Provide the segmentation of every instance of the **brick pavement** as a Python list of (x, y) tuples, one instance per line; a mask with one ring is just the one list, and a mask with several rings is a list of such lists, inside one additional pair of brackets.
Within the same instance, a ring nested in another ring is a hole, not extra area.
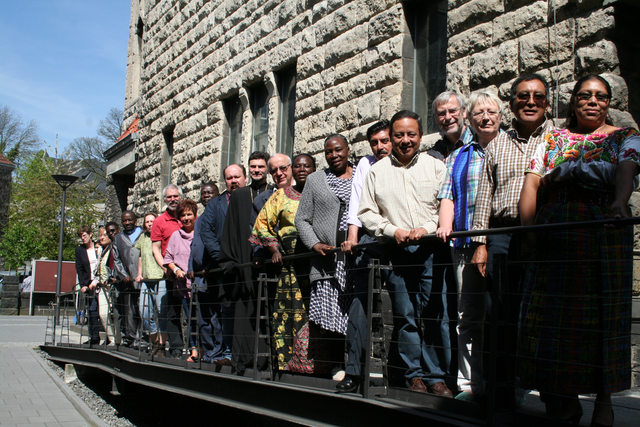
[(44, 341), (46, 317), (8, 316), (0, 316), (0, 426), (41, 426), (51, 427), (58, 426), (71, 427), (104, 425), (61, 379), (52, 371), (33, 349)]

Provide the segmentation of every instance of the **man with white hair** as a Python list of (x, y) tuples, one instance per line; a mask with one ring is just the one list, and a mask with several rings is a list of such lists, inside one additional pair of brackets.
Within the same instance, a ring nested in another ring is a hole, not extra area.
[[(152, 242), (152, 249), (154, 257), (156, 261), (166, 274), (166, 267), (164, 267), (164, 258), (169, 240), (174, 231), (180, 229), (182, 225), (177, 217), (176, 209), (183, 195), (182, 190), (174, 184), (169, 184), (163, 190), (163, 195), (166, 205), (166, 210), (154, 220), (150, 237)], [(175, 307), (181, 307), (181, 300), (177, 297), (173, 296), (173, 290), (174, 282), (166, 280), (166, 297), (163, 301), (163, 305), (168, 304), (168, 338), (170, 343), (171, 353), (172, 357), (181, 357), (183, 342), (181, 334), (180, 315), (178, 310), (177, 313)], [(161, 309), (161, 313), (166, 311)]]
[(442, 137), (427, 153), (438, 159), (444, 161), (452, 152), (473, 140), (473, 136), (471, 130), (464, 124), (467, 116), (465, 99), (455, 91), (445, 91), (440, 94), (434, 99), (432, 108), (434, 112), (435, 121), (440, 130)]

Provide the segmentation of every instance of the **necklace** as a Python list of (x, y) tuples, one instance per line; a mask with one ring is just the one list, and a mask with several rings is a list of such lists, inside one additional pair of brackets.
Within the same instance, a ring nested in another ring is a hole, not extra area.
[[(254, 189), (251, 185), (250, 189), (251, 201), (253, 205), (254, 197), (253, 191)], [(256, 188), (255, 187), (256, 192), (256, 196), (260, 194), (260, 187)], [(267, 190), (268, 186), (268, 183), (265, 183), (264, 186), (263, 192)]]

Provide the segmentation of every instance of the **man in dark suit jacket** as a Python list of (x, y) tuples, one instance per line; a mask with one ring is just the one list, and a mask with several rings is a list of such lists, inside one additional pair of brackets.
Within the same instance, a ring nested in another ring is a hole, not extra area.
[(99, 336), (99, 327), (98, 302), (95, 296), (95, 285), (91, 285), (93, 277), (91, 265), (92, 260), (97, 265), (97, 256), (95, 250), (93, 241), (91, 239), (92, 235), (90, 227), (86, 225), (83, 225), (78, 228), (77, 233), (82, 242), (75, 250), (75, 261), (78, 280), (82, 294), (87, 294), (89, 298), (89, 306), (88, 310), (89, 320), (89, 329), (90, 339), (84, 344), (98, 344), (100, 339)]
[[(220, 365), (230, 365), (233, 324), (230, 302), (225, 298), (220, 274), (206, 274), (207, 290), (199, 294), (199, 307), (198, 312), (201, 338), (201, 342), (204, 349), (203, 361)], [(191, 252), (195, 252), (190, 269), (199, 272), (217, 267), (220, 245), (230, 197), (234, 191), (246, 185), (246, 171), (244, 167), (235, 163), (226, 167), (223, 173), (227, 190), (217, 197), (209, 201), (203, 214), (198, 220), (200, 224), (198, 229), (203, 251), (202, 261), (198, 261), (198, 242)]]

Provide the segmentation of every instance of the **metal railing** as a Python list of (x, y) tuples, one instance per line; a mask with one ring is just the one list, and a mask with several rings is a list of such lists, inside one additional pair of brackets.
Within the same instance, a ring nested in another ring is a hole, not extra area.
[[(104, 350), (126, 352), (137, 356), (139, 360), (182, 365), (189, 369), (205, 369), (225, 374), (240, 373), (255, 380), (287, 382), (329, 389), (337, 383), (329, 379), (326, 372), (310, 377), (278, 369), (278, 362), (274, 341), (274, 287), (282, 277), (279, 270), (271, 275), (260, 273), (246, 283), (235, 283), (255, 289), (243, 302), (253, 307), (253, 311), (247, 310), (242, 317), (233, 317), (236, 324), (244, 322), (252, 323), (255, 329), (246, 337), (232, 336), (237, 340), (244, 338), (240, 345), (232, 347), (234, 366), (216, 366), (205, 363), (187, 363), (185, 355), (190, 337), (195, 336), (198, 340), (196, 345), (202, 351), (199, 326), (194, 332), (184, 333), (180, 359), (151, 356), (145, 352), (145, 347), (127, 348), (120, 346), (92, 346)], [(526, 266), (524, 261), (512, 261), (503, 256), (497, 256), (490, 262), (493, 268), (493, 284), (488, 291), (491, 302), (487, 315), (484, 349), (479, 351), (484, 357), (486, 392), (483, 398), (469, 405), (470, 411), (491, 425), (499, 418), (516, 410), (518, 393), (528, 393), (520, 388), (513, 371), (516, 361), (515, 345), (506, 341), (517, 327), (514, 314), (519, 308), (500, 303), (511, 295), (520, 300), (523, 294), (516, 294), (505, 285), (509, 280), (510, 268)], [(365, 266), (369, 274), (365, 312), (367, 317), (364, 347), (362, 394), (363, 398), (391, 398), (420, 404), (424, 396), (407, 390), (398, 380), (398, 372), (407, 370), (397, 352), (397, 346), (407, 344), (396, 339), (390, 339), (389, 310), (383, 308), (383, 299), (388, 302), (384, 287), (384, 277), (396, 267), (424, 268), (420, 265), (407, 266), (393, 265), (374, 258)], [(640, 223), (640, 218), (626, 218), (521, 227), (513, 227), (452, 233), (451, 238), (527, 233), (539, 233), (557, 230), (602, 227), (621, 227)], [(331, 357), (330, 352), (318, 353), (319, 357), (313, 359), (314, 366), (331, 365), (341, 366), (344, 362), (344, 340), (334, 335), (318, 336), (316, 331), (310, 331), (306, 337), (293, 337), (293, 342), (306, 339), (308, 352), (312, 342), (341, 347), (342, 360)], [(457, 345), (455, 338), (456, 311), (454, 306), (448, 308), (451, 344), (434, 344), (434, 352), (451, 353), (455, 362)], [(142, 325), (152, 320), (159, 325), (159, 311), (143, 301), (145, 315), (140, 319)], [(455, 282), (450, 282), (450, 288), (432, 292), (430, 296), (450, 301), (455, 293)], [(453, 388), (458, 380), (457, 367), (452, 363), (443, 380)], [(283, 256), (283, 262), (290, 262), (320, 256), (310, 252), (301, 254)], [(192, 294), (187, 325), (197, 317), (197, 294)], [(354, 246), (356, 252), (380, 246), (379, 242)], [(223, 269), (219, 268), (196, 274), (212, 277), (223, 273)], [(434, 407), (456, 411), (458, 407), (451, 408), (446, 401), (439, 401)], [(421, 240), (422, 245), (436, 242), (435, 235), (427, 235)], [(423, 317), (422, 322), (443, 322), (439, 318)], [(151, 300), (149, 292), (143, 292), (139, 301)], [(253, 267), (248, 263), (235, 265), (237, 269)], [(119, 316), (118, 308), (111, 305), (116, 320)], [(249, 363), (240, 368), (236, 363), (237, 359)], [(300, 282), (309, 277), (301, 273), (296, 279)], [(337, 248), (329, 251), (328, 257), (341, 250)], [(177, 304), (173, 308), (180, 313), (181, 306)], [(228, 339), (230, 331), (222, 328)], [(447, 269), (451, 265), (434, 265)], [(389, 250), (393, 250), (394, 244), (387, 244)], [(263, 263), (269, 267), (270, 259)], [(419, 328), (424, 333), (424, 323)], [(347, 270), (354, 273), (355, 267)], [(415, 293), (410, 298), (419, 298)]]

